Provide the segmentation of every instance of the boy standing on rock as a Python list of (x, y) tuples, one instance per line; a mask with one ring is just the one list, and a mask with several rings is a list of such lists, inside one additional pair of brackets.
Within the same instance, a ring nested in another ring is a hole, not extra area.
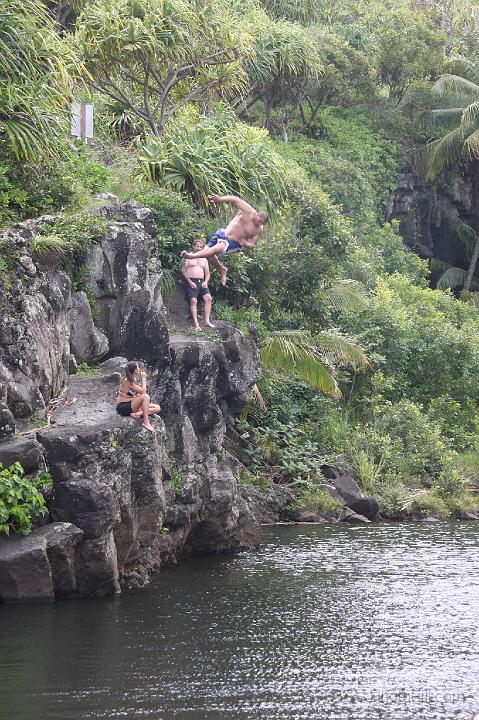
[(196, 240), (192, 245), (193, 252), (185, 257), (183, 253), (182, 267), (181, 271), (186, 284), (186, 294), (190, 304), (190, 310), (196, 330), (201, 332), (202, 329), (198, 322), (197, 307), (198, 299), (203, 299), (205, 311), (205, 326), (212, 328), (216, 327), (210, 322), (210, 317), (212, 302), (212, 298), (208, 286), (210, 275), (208, 260), (198, 254), (203, 250), (205, 244), (200, 240)]
[(258, 212), (246, 201), (236, 196), (226, 196), (210, 195), (209, 200), (215, 204), (228, 203), (236, 206), (240, 210), (226, 227), (218, 230), (208, 243), (207, 247), (198, 252), (190, 253), (183, 251), (180, 256), (187, 259), (208, 258), (218, 271), (221, 283), (225, 286), (228, 269), (219, 262), (218, 254), (230, 254), (240, 251), (244, 248), (256, 248), (258, 241), (269, 218), (268, 212), (264, 211)]

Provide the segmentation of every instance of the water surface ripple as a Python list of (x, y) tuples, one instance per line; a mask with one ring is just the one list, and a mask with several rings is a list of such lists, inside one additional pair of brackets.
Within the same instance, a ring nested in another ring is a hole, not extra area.
[(434, 523), (366, 526), (279, 526), (266, 529), (259, 552), (192, 560), (162, 572), (144, 589), (106, 600), (70, 601), (53, 605), (6, 606), (0, 608), (0, 718), (11, 720), (90, 720), (146, 717), (156, 720), (434, 720), (470, 719), (471, 710), (479, 706), (479, 537), (476, 523)]

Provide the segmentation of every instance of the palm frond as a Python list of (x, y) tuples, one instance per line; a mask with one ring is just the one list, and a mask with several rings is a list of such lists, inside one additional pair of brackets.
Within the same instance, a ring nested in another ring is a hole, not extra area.
[(429, 261), (430, 270), (433, 272), (437, 272), (442, 273), (446, 272), (448, 269), (452, 267), (450, 264), (438, 258), (433, 257)]
[(272, 332), (264, 343), (261, 352), (262, 363), (265, 367), (288, 373), (297, 376), (312, 386), (333, 397), (340, 397), (340, 392), (334, 376), (334, 369), (330, 363), (313, 344), (309, 335), (298, 331)]
[(336, 282), (324, 291), (324, 292), (335, 311), (346, 310), (357, 312), (363, 309), (367, 302), (367, 294), (364, 285), (358, 281), (346, 279)]
[(419, 150), (417, 154), (418, 158), (424, 160), (427, 168), (427, 178), (430, 180), (434, 179), (441, 171), (459, 159), (464, 145), (465, 137), (463, 128), (461, 126), (449, 132), (443, 137), (428, 144)]
[(314, 336), (313, 340), (316, 346), (323, 352), (330, 362), (351, 368), (355, 372), (364, 372), (370, 368), (370, 364), (366, 354), (356, 340), (336, 333), (328, 332), (322, 332)]
[(355, 340), (334, 332), (325, 332), (313, 335), (303, 330), (294, 330), (273, 332), (269, 335), (262, 348), (261, 354), (263, 366), (295, 375), (309, 384), (334, 397), (339, 397), (340, 393), (335, 377), (334, 365), (339, 364), (358, 372), (367, 370), (370, 366), (368, 359), (362, 348)]
[(472, 81), (458, 75), (449, 74), (445, 74), (440, 76), (440, 77), (432, 87), (433, 92), (441, 97), (455, 96), (476, 98), (479, 93), (479, 85)]
[[(442, 265), (446, 265), (447, 267), (437, 281), (436, 286), (438, 290), (454, 289), (457, 287), (463, 287), (467, 273), (464, 269), (453, 266), (447, 266), (447, 263), (442, 263)], [(473, 279), (471, 283), (471, 288), (478, 289), (479, 285), (478, 281)], [(439, 270), (439, 262), (435, 263), (436, 268)], [(433, 268), (431, 263), (431, 270)]]
[(440, 276), (436, 284), (437, 289), (441, 290), (452, 289), (456, 287), (463, 286), (466, 274), (466, 271), (463, 269), (451, 266)]
[(464, 109), (463, 107), (452, 107), (454, 108), (435, 109), (423, 114), (423, 118), (427, 127), (432, 130), (450, 130), (457, 126), (462, 120)]
[[(470, 128), (475, 129), (479, 127), (479, 99), (474, 102), (470, 104), (464, 109), (463, 114), (461, 120), (461, 124), (466, 128)], [(479, 97), (479, 87), (478, 89), (478, 99)]]
[(461, 56), (452, 59), (448, 65), (448, 69), (451, 71), (450, 74), (462, 77), (478, 85), (479, 87), (479, 67), (476, 62), (467, 58)]
[(470, 135), (466, 138), (464, 145), (466, 150), (470, 155), (472, 157), (479, 158), (479, 129), (476, 130)]

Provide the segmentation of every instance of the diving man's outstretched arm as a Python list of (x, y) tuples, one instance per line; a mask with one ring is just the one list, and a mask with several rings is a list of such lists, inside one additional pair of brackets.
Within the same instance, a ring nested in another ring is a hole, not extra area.
[(222, 196), (215, 195), (211, 195), (207, 198), (214, 204), (220, 204), (225, 203), (234, 205), (243, 212), (250, 213), (256, 213), (257, 211), (251, 205), (241, 198), (232, 195)]

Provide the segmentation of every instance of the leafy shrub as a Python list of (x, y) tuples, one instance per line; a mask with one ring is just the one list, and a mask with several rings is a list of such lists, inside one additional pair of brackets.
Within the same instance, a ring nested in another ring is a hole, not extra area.
[(85, 285), (87, 273), (85, 269), (84, 260), (89, 248), (102, 237), (107, 227), (107, 220), (96, 214), (79, 212), (74, 214), (57, 217), (53, 224), (41, 225), (31, 244), (32, 255), (37, 263), (46, 267), (61, 267), (68, 272), (72, 280), (72, 289), (76, 291), (85, 289)]
[(284, 424), (275, 419), (267, 426), (257, 426), (252, 434), (252, 440), (260, 446), (263, 452), (263, 457), (267, 464), (274, 467), (275, 471), (280, 473), (283, 480), (299, 484), (309, 482), (310, 478), (320, 476), (320, 466), (325, 462), (318, 446), (310, 437), (305, 427), (297, 426), (292, 423)]
[[(385, 395), (386, 400), (396, 401), (406, 397), (427, 407), (432, 400), (441, 396), (448, 396), (460, 404), (466, 398), (479, 405), (479, 386), (475, 379), (479, 373), (479, 319), (476, 311), (471, 307), (455, 299), (449, 294), (427, 288), (414, 286), (405, 277), (396, 276), (381, 279), (373, 296), (365, 309), (355, 315), (348, 315), (343, 320), (347, 330), (361, 339), (368, 354), (377, 353), (377, 367), (395, 380)], [(370, 395), (372, 376), (358, 378), (357, 388), (361, 395)]]
[(175, 496), (178, 497), (181, 493), (183, 486), (184, 481), (176, 461), (175, 457), (170, 457), (170, 480), (173, 488), (175, 492)]
[(432, 480), (440, 475), (447, 453), (447, 447), (438, 427), (427, 415), (421, 406), (405, 399), (395, 404), (382, 401), (373, 408), (374, 418), (350, 430), (349, 442), (345, 450), (352, 464), (359, 470), (362, 454), (367, 456), (368, 463), (373, 464), (376, 482), (380, 474), (392, 473), (408, 485), (418, 484), (423, 480)]
[(327, 492), (320, 488), (311, 484), (302, 490), (289, 510), (293, 517), (303, 512), (308, 511), (318, 514), (332, 515), (338, 517), (344, 505), (344, 502), (334, 498)]
[(45, 411), (37, 410), (29, 416), (28, 420), (32, 427), (37, 428), (42, 428), (47, 424), (47, 420)]
[(32, 529), (32, 518), (38, 515), (47, 515), (48, 513), (43, 496), (39, 489), (44, 483), (44, 478), (30, 479), (24, 477), (24, 470), (19, 462), (15, 462), (6, 469), (0, 463), (0, 532), (9, 535), (11, 530), (23, 535), (28, 535)]
[(83, 146), (73, 152), (65, 146), (60, 154), (62, 156), (55, 166), (47, 165), (33, 168), (21, 165), (0, 146), (0, 227), (22, 220), (43, 214), (61, 211), (65, 209), (77, 209), (89, 203), (90, 194), (109, 189), (112, 181), (111, 171), (92, 160), (88, 149)]
[(448, 395), (442, 395), (436, 398), (432, 398), (428, 408), (428, 416), (441, 427), (441, 431), (448, 439), (453, 447), (460, 452), (465, 451), (473, 447), (477, 439), (479, 428), (479, 408), (477, 403), (470, 398), (462, 398), (461, 402), (452, 398)]
[(443, 469), (434, 485), (434, 490), (440, 498), (447, 502), (453, 498), (458, 498), (466, 494), (467, 484), (459, 469), (450, 465)]
[(460, 518), (469, 513), (476, 514), (479, 510), (479, 499), (477, 496), (470, 493), (464, 493), (463, 495), (450, 497), (445, 501), (451, 514), (455, 517)]
[(387, 137), (383, 129), (376, 127), (372, 127), (370, 119), (359, 109), (349, 110), (329, 107), (321, 109), (316, 121), (321, 130), (322, 138), (320, 142), (306, 138), (300, 135), (290, 137), (288, 144), (276, 142), (276, 147), (283, 157), (296, 162), (309, 173), (323, 191), (329, 194), (333, 200), (341, 206), (343, 211), (357, 226), (371, 216), (375, 220), (379, 213), (382, 204), (386, 202), (394, 189), (402, 153), (399, 144)]
[(419, 494), (408, 507), (408, 510), (411, 515), (422, 517), (432, 516), (437, 517), (448, 517), (450, 513), (447, 503), (432, 490)]
[(408, 489), (397, 479), (393, 478), (388, 480), (378, 487), (375, 496), (378, 502), (379, 512), (382, 516), (393, 518), (400, 516), (404, 512), (406, 503), (408, 496)]
[(98, 364), (79, 363), (76, 370), (76, 375), (81, 376), (90, 376), (95, 374), (98, 370)]
[(261, 317), (260, 311), (256, 307), (242, 308), (236, 310), (223, 302), (219, 301), (215, 305), (215, 310), (217, 318), (231, 323), (239, 330), (246, 335), (249, 331), (249, 326), (254, 325), (259, 331), (260, 337), (264, 337), (267, 332)]

